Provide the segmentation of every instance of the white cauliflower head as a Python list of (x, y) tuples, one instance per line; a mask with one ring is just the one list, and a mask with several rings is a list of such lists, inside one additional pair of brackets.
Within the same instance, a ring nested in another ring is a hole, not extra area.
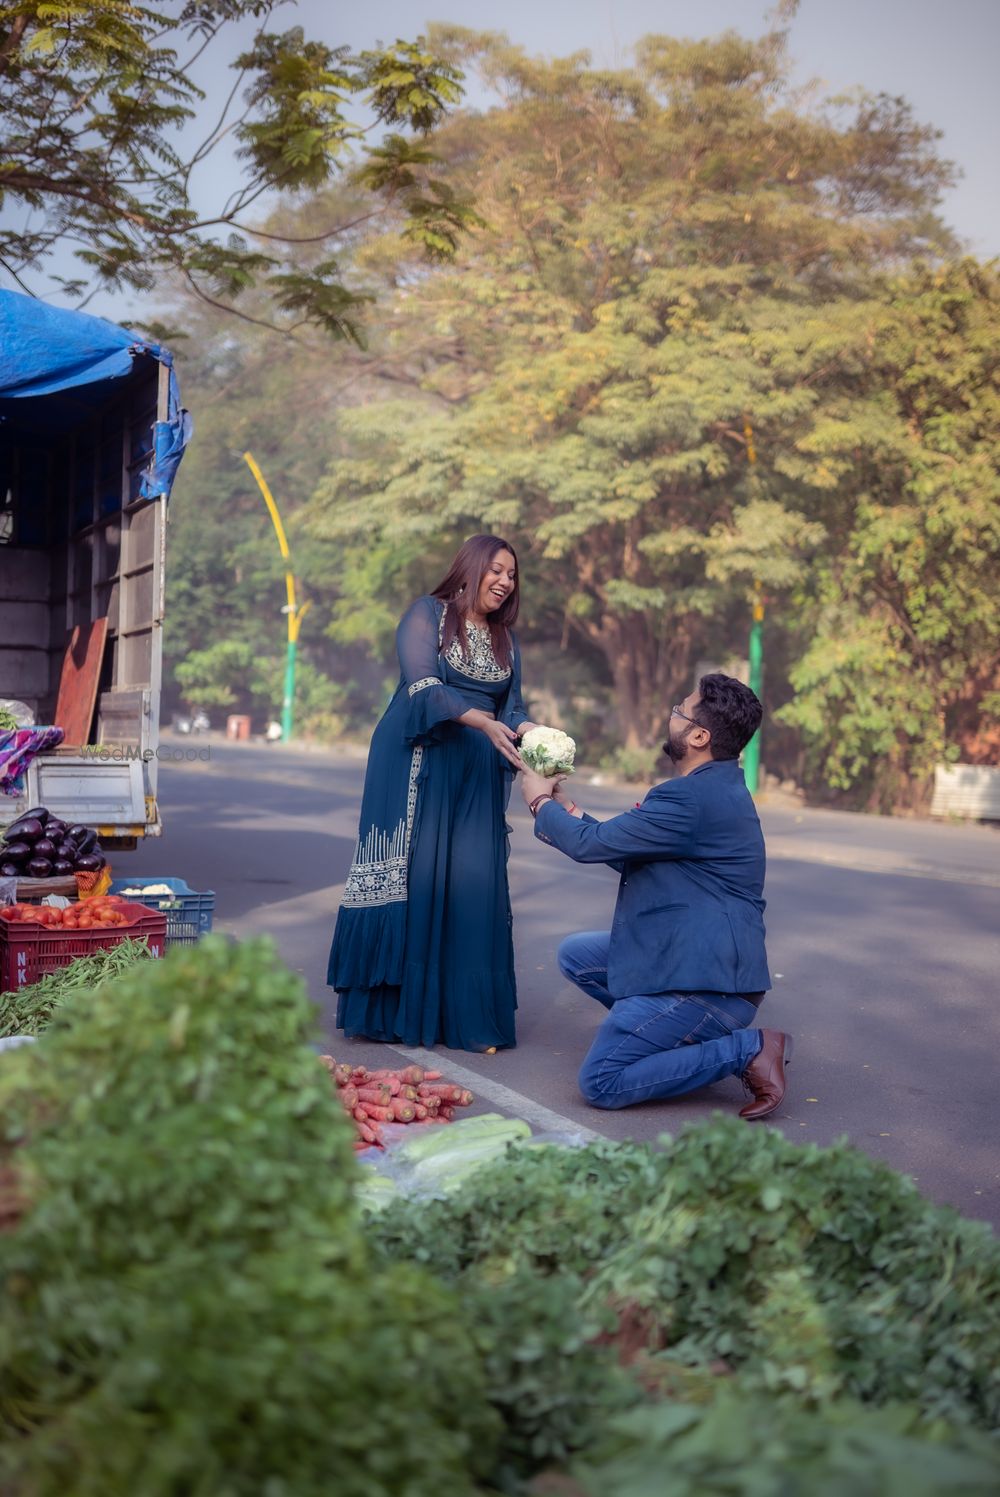
[(537, 725), (526, 732), (520, 742), (521, 757), (527, 766), (539, 773), (550, 776), (561, 773), (567, 773), (573, 771), (576, 748), (574, 739), (559, 729)]

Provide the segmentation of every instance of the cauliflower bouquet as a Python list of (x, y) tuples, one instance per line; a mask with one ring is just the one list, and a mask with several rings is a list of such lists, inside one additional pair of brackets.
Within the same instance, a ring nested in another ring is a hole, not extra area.
[(548, 777), (573, 772), (576, 744), (570, 736), (558, 729), (544, 726), (536, 726), (526, 732), (520, 740), (520, 755), (523, 761), (530, 769)]

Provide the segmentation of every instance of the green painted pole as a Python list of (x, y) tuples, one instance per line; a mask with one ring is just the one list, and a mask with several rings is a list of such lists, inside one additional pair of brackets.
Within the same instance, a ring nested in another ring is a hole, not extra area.
[(293, 708), (295, 688), (296, 660), (297, 639), (289, 638), (287, 644), (282, 711), (282, 741), (287, 743), (291, 741), (293, 728)]
[[(759, 595), (755, 595), (749, 639), (749, 686), (760, 698), (762, 687), (763, 639), (763, 624), (764, 608)], [(760, 728), (743, 751), (743, 766), (746, 784), (751, 794), (756, 796), (759, 785), (760, 745)]]
[[(752, 606), (752, 619), (749, 638), (749, 687), (761, 698), (762, 679), (764, 606), (761, 596), (761, 582), (755, 579)], [(760, 750), (760, 728), (743, 751), (742, 760), (746, 785), (753, 796), (757, 795), (759, 784)], [(748, 414), (744, 420), (744, 433), (749, 471), (749, 487), (751, 495), (757, 496), (759, 485), (756, 466), (757, 457), (751, 421)]]

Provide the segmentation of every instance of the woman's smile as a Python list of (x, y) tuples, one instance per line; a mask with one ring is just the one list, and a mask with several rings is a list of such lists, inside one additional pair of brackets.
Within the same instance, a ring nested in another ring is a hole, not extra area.
[(505, 550), (501, 550), (492, 560), (481, 582), (477, 602), (477, 610), (481, 617), (500, 608), (516, 587), (516, 564), (513, 555)]

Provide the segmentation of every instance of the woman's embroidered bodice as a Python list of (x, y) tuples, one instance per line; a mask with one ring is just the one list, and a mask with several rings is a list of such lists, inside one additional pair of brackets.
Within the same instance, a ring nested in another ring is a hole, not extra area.
[[(465, 625), (467, 642), (467, 654), (463, 654), (458, 634), (443, 655), (449, 666), (460, 675), (479, 682), (506, 682), (511, 677), (510, 667), (502, 667), (497, 661), (493, 652), (489, 625), (478, 625), (468, 621)], [(443, 644), (446, 610), (442, 610), (439, 626), (439, 645)]]

